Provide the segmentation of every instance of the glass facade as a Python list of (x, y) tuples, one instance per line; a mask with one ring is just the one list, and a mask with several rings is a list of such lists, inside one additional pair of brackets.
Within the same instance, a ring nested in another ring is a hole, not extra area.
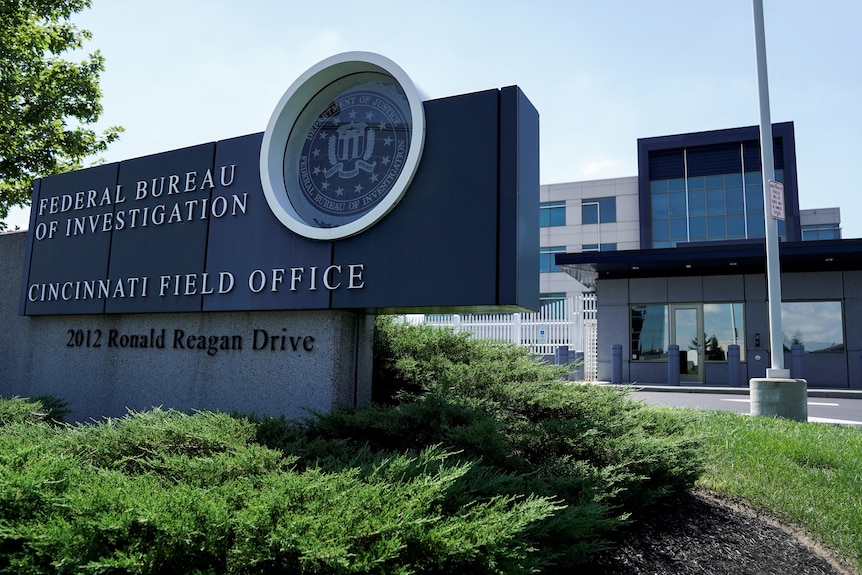
[[(743, 173), (729, 173), (704, 176), (663, 179), (650, 181), (650, 190), (652, 226), (652, 248), (674, 247), (681, 243), (738, 240), (765, 236), (765, 225), (762, 176), (760, 171)], [(784, 221), (778, 221), (779, 240), (786, 240)], [(776, 180), (783, 181), (783, 170), (776, 170)]]

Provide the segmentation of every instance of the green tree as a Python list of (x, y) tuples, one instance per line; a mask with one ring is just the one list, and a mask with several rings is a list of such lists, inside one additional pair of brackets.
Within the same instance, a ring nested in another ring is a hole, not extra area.
[(30, 203), (33, 178), (81, 168), (86, 157), (103, 152), (109, 144), (117, 139), (122, 128), (114, 126), (99, 134), (85, 126), (97, 121), (101, 113), (99, 75), (104, 69), (104, 59), (97, 50), (78, 63), (61, 58), (65, 52), (79, 50), (91, 36), (90, 32), (78, 28), (68, 21), (71, 16), (90, 6), (92, 0), (0, 0), (0, 231), (6, 228), (4, 221), (11, 206), (26, 206)]

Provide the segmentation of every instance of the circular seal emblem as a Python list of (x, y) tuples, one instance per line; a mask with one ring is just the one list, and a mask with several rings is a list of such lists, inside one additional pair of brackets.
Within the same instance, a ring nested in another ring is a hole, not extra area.
[(369, 53), (346, 53), (325, 60), (309, 70), (292, 85), (281, 99), (267, 127), (262, 144), (260, 168), (264, 194), (271, 209), (281, 222), (296, 233), (313, 239), (332, 240), (358, 234), (376, 223), (394, 207), (406, 191), (418, 166), (424, 141), (424, 116), (422, 104), (417, 91), (404, 72), (388, 59)]

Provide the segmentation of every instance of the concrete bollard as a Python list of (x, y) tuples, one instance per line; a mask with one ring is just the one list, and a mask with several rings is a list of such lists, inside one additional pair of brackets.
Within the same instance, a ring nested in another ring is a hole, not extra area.
[(733, 387), (738, 387), (741, 385), (740, 368), (740, 345), (732, 344), (728, 345), (727, 356), (728, 382), (728, 386)]
[(612, 375), (611, 384), (622, 384), (622, 344), (612, 344)]
[(797, 421), (807, 421), (808, 417), (807, 400), (807, 381), (803, 379), (753, 378), (750, 382), (750, 415), (754, 416), (758, 415), (776, 417), (781, 417)]
[(673, 386), (678, 386), (680, 382), (680, 353), (678, 345), (668, 345), (668, 369), (667, 384)]
[(799, 379), (804, 377), (803, 370), (804, 346), (801, 344), (796, 343), (791, 345), (791, 378)]

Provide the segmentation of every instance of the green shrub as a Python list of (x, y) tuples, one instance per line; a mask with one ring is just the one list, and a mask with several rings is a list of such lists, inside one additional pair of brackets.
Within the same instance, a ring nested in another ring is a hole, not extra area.
[(25, 399), (17, 397), (0, 401), (0, 425), (5, 425), (13, 422), (42, 421), (58, 425), (68, 413), (67, 403), (54, 396), (45, 395), (30, 399)]
[(32, 422), (10, 422), (0, 430), (0, 573), (28, 574), (61, 573), (321, 573), (530, 573), (544, 564), (524, 534), (555, 512), (559, 506), (542, 497), (497, 495), (452, 508), (447, 502), (474, 464), (453, 458), (452, 454), (433, 446), (412, 455), (390, 455), (364, 448), (324, 465), (296, 465), (297, 458), (255, 443), (256, 425), (244, 418), (212, 413), (185, 414), (155, 410), (97, 424), (60, 428)]
[(382, 319), (375, 343), (375, 395), (381, 402), (363, 410), (339, 410), (301, 422), (215, 413), (187, 414), (158, 410), (81, 426), (48, 425), (42, 403), (0, 399), (0, 573), (209, 574), (309, 573), (550, 573), (575, 571), (604, 549), (630, 515), (647, 511), (651, 503), (690, 487), (702, 468), (688, 418), (680, 412), (650, 408), (627, 398), (624, 390), (567, 383), (558, 369), (533, 360), (523, 349), (429, 328), (404, 326)]
[(378, 322), (374, 383), (386, 403), (361, 410), (338, 410), (296, 427), (272, 420), (262, 423), (260, 441), (299, 457), (298, 465), (333, 465), (364, 447), (388, 453), (418, 452), (430, 445), (442, 445), (473, 465), (447, 499), (449, 509), (494, 496), (537, 495), (566, 504), (531, 532), (532, 541), (552, 564), (584, 564), (607, 546), (607, 540), (629, 515), (645, 512), (653, 503), (690, 488), (703, 469), (690, 417), (681, 412), (651, 408), (628, 398), (626, 389), (570, 384), (562, 379), (562, 369), (533, 360), (526, 350), (507, 344), (472, 339), (449, 330), (395, 323), (385, 318)]

